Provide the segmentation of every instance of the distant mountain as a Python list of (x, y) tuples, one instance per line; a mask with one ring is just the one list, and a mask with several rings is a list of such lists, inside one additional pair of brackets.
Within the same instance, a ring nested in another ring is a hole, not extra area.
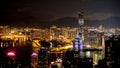
[(120, 17), (113, 17), (100, 21), (102, 25), (103, 24), (106, 28), (111, 28), (111, 27), (115, 28), (116, 27), (120, 28)]
[[(85, 26), (92, 26), (97, 27), (95, 26), (103, 25), (103, 27), (108, 28), (113, 28), (117, 27), (120, 28), (120, 17), (113, 17), (103, 20), (91, 20), (85, 19)], [(78, 25), (78, 19), (74, 17), (66, 17), (64, 18), (58, 19), (54, 21), (47, 23), (47, 27), (48, 25), (49, 27), (53, 25), (55, 25), (59, 27), (77, 27)]]
[(64, 18), (58, 19), (54, 21), (48, 23), (50, 24), (47, 25), (53, 26), (51, 25), (55, 25), (59, 27), (76, 27), (78, 25), (78, 21), (77, 18), (73, 17), (66, 17)]
[[(8, 25), (18, 27), (33, 27), (44, 28), (48, 28), (52, 26), (53, 25), (55, 25), (59, 27), (77, 27), (78, 25), (78, 18), (74, 17), (66, 17), (58, 19), (57, 19), (53, 21), (47, 22), (32, 21), (8, 21), (5, 19), (0, 18), (0, 25)], [(103, 20), (91, 20), (85, 19), (85, 26), (92, 26), (96, 27), (100, 25), (103, 25), (103, 27), (108, 28), (113, 28), (111, 27), (115, 28), (116, 27), (120, 28), (120, 17), (113, 17)]]

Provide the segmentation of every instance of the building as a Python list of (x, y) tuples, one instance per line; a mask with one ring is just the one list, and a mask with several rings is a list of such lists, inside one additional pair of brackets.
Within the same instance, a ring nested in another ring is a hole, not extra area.
[(68, 30), (68, 34), (67, 38), (73, 40), (76, 36), (78, 29), (76, 28), (70, 28), (69, 26)]
[(105, 58), (107, 61), (108, 66), (112, 66), (112, 68), (115, 68), (115, 66), (119, 66), (120, 68), (120, 50), (119, 52), (120, 48), (120, 35), (113, 35), (113, 36), (109, 38), (109, 39), (105, 41)]
[(78, 25), (79, 23), (78, 30), (78, 34), (81, 38), (83, 42), (84, 40), (84, 21), (83, 16), (83, 12), (79, 12), (78, 15)]
[(8, 26), (0, 26), (0, 39), (3, 35), (7, 35), (9, 32)]

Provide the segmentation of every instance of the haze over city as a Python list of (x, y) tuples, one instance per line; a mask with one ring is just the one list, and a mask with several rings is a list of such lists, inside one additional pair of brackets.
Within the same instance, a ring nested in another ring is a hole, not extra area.
[(18, 1), (14, 0), (7, 0), (5, 1), (1, 1), (0, 3), (0, 7), (1, 11), (0, 12), (0, 25), (20, 26), (28, 27), (32, 27), (47, 28), (52, 25), (56, 25), (60, 27), (61, 27), (67, 26), (74, 27), (78, 25), (77, 18), (78, 12), (80, 11), (84, 12), (85, 25), (94, 26), (104, 25), (102, 26), (107, 28), (116, 27), (120, 27), (119, 25), (120, 25), (120, 6), (120, 1), (118, 0), (74, 0), (76, 1), (72, 0), (22, 0)]

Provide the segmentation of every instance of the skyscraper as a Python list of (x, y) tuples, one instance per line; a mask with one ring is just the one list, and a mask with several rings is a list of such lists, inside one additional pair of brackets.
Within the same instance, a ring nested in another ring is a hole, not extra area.
[(83, 44), (84, 38), (84, 25), (83, 12), (78, 12), (78, 25), (79, 23), (77, 35), (75, 39), (74, 38), (74, 43), (73, 43), (75, 51), (79, 51), (84, 49), (83, 48), (84, 42)]
[(112, 66), (112, 68), (116, 68), (114, 67), (119, 66), (120, 68), (120, 50), (119, 52), (120, 48), (120, 35), (115, 35), (113, 36), (109, 39), (105, 41), (105, 59), (106, 59), (108, 64), (110, 64), (107, 66)]
[(83, 42), (84, 40), (84, 21), (83, 16), (83, 12), (78, 12), (78, 25), (79, 23), (78, 30), (78, 34), (81, 38)]

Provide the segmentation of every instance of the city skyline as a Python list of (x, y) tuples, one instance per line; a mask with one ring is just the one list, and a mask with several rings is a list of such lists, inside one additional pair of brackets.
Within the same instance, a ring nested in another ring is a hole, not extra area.
[[(71, 24), (70, 26), (76, 26), (77, 21), (76, 18), (78, 17), (77, 14), (79, 11), (83, 11), (84, 13), (84, 15), (85, 23), (90, 24), (96, 26), (101, 25), (109, 27), (119, 27), (120, 15), (119, 10), (120, 12), (119, 5), (120, 1), (118, 0), (84, 0), (75, 0), (77, 1), (69, 0), (57, 0), (59, 1), (51, 0), (52, 1), (46, 0), (25, 0), (17, 1), (14, 0), (10, 1), (2, 1), (0, 6), (1, 11), (0, 12), (1, 16), (0, 17), (0, 25), (7, 25), (22, 26), (39, 27), (47, 27), (49, 25), (53, 25), (57, 23), (58, 25), (65, 26), (65, 24), (69, 26), (69, 24)], [(66, 19), (67, 18), (68, 18), (70, 19)], [(67, 20), (67, 22), (65, 21)], [(64, 19), (66, 20), (63, 20)]]

